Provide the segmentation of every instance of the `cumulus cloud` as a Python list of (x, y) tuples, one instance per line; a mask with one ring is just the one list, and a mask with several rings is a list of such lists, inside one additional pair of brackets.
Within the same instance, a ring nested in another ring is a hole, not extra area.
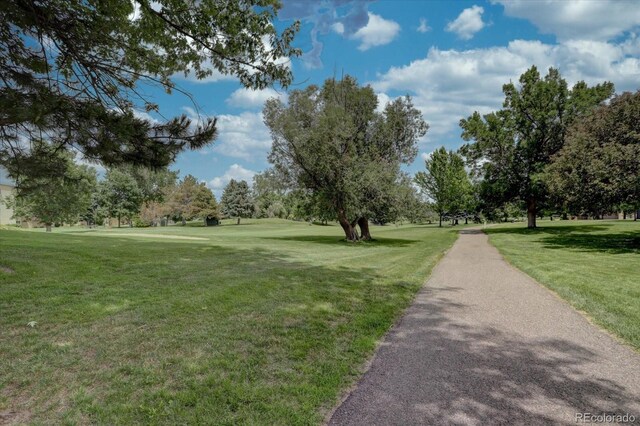
[(259, 108), (261, 109), (266, 101), (271, 98), (278, 98), (286, 101), (286, 94), (278, 92), (272, 88), (268, 88), (263, 90), (254, 90), (241, 88), (236, 90), (235, 90), (225, 102), (229, 105), (235, 107), (252, 109)]
[(430, 151), (428, 152), (423, 152), (420, 154), (420, 158), (425, 162), (430, 159), (434, 151)]
[(245, 168), (237, 163), (230, 166), (223, 175), (214, 178), (207, 182), (207, 186), (213, 191), (218, 199), (220, 199), (224, 187), (233, 179), (237, 181), (244, 180), (251, 186), (253, 177), (257, 172)]
[(476, 33), (484, 28), (485, 24), (482, 20), (482, 14), (484, 13), (484, 9), (479, 6), (475, 5), (470, 8), (464, 9), (458, 17), (447, 25), (446, 31), (456, 33), (462, 40), (470, 40)]
[(546, 44), (539, 41), (513, 40), (507, 46), (465, 50), (439, 50), (433, 47), (425, 58), (416, 60), (404, 66), (393, 67), (371, 83), (381, 99), (381, 94), (396, 92), (413, 94), (414, 103), (423, 113), (425, 119), (431, 126), (423, 143), (438, 140), (459, 133), (458, 122), (475, 111), (486, 113), (500, 108), (503, 100), (502, 85), (510, 81), (516, 82), (521, 74), (534, 63), (544, 75), (550, 66), (557, 67), (570, 85), (582, 79), (591, 85), (610, 80), (615, 83), (617, 91), (636, 90), (640, 73), (640, 59), (627, 53), (633, 50), (624, 43), (618, 44), (595, 41), (572, 41), (560, 44)]
[(417, 29), (417, 31), (421, 33), (425, 33), (431, 30), (431, 27), (428, 26), (427, 21), (425, 18), (420, 18), (420, 24)]
[(541, 32), (556, 35), (560, 41), (574, 39), (608, 41), (628, 31), (640, 28), (640, 9), (636, 1), (626, 1), (604, 0), (593, 1), (589, 0), (571, 0), (557, 1), (547, 0), (541, 1), (519, 0), (493, 0), (494, 3), (503, 4), (505, 15), (530, 20)]
[(213, 146), (213, 152), (225, 155), (231, 157), (240, 158), (249, 161), (266, 158), (265, 157), (271, 146), (271, 140), (269, 132), (263, 122), (263, 117), (261, 113), (245, 112), (237, 115), (229, 114), (224, 114), (217, 116), (217, 124), (219, 136)]
[(358, 50), (365, 51), (375, 46), (386, 45), (395, 39), (400, 31), (400, 25), (394, 21), (385, 19), (378, 15), (368, 12), (369, 19), (367, 25), (359, 29), (351, 38), (361, 41)]

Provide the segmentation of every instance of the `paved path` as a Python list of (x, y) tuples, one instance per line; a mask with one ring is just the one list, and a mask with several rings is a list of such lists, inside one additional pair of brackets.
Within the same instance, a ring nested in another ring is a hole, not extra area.
[(431, 278), (397, 326), (392, 329), (380, 348), (369, 370), (352, 393), (333, 415), (329, 425), (394, 425), (451, 424), (478, 425), (501, 424), (576, 424), (577, 412), (632, 414), (640, 424), (640, 354), (619, 343), (589, 322), (557, 297), (527, 276), (508, 265), (480, 231), (463, 231), (459, 239), (434, 270)]

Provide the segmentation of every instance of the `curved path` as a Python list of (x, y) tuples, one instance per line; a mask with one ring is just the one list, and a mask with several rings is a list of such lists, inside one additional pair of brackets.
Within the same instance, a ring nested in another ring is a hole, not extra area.
[(631, 413), (640, 424), (640, 354), (621, 344), (593, 325), (559, 298), (524, 274), (507, 264), (480, 230), (463, 230), (458, 240), (434, 270), (432, 276), (399, 323), (390, 331), (378, 351), (370, 368), (350, 395), (334, 413), (329, 421), (330, 425), (521, 424), (576, 424), (576, 413)]

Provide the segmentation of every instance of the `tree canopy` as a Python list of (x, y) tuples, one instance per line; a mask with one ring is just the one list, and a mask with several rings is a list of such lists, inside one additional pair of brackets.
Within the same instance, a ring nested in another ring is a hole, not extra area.
[[(287, 105), (276, 99), (267, 100), (264, 110), (265, 123), (270, 130), (273, 142), (269, 160), (291, 188), (305, 191), (316, 207), (337, 218), (344, 231), (347, 240), (370, 239), (368, 220), (377, 214), (383, 205), (394, 201), (393, 193), (402, 180), (400, 165), (412, 162), (417, 153), (416, 143), (426, 132), (428, 127), (409, 97), (398, 98), (386, 105), (382, 112), (377, 112), (378, 99), (371, 87), (360, 87), (354, 78), (348, 76), (341, 80), (327, 79), (322, 87), (311, 85), (305, 89), (291, 91)], [(361, 236), (357, 234), (356, 226), (360, 226)]]
[(33, 138), (45, 139), (55, 150), (74, 148), (89, 160), (98, 161), (108, 166), (129, 163), (153, 167), (165, 167), (183, 149), (198, 149), (216, 139), (216, 122), (212, 118), (195, 123), (185, 116), (156, 120), (145, 114), (160, 111), (148, 93), (148, 87), (155, 84), (170, 93), (179, 89), (173, 81), (174, 75), (191, 73), (198, 80), (216, 73), (236, 76), (244, 86), (258, 89), (276, 83), (286, 86), (292, 82), (291, 69), (284, 59), (301, 53), (291, 45), (298, 23), (279, 33), (272, 23), (280, 7), (278, 0), (241, 0), (233, 1), (205, 0), (194, 2), (170, 0), (48, 0), (7, 0), (0, 9), (0, 162), (13, 175), (51, 176), (56, 171), (60, 176), (65, 172), (49, 165), (50, 156), (33, 148)]
[(221, 211), (224, 216), (237, 219), (237, 224), (240, 224), (241, 218), (247, 218), (252, 216), (254, 209), (254, 205), (249, 187), (245, 180), (238, 181), (231, 179), (224, 189), (221, 199)]
[(63, 175), (50, 178), (25, 177), (15, 196), (8, 200), (4, 200), (14, 211), (14, 217), (42, 222), (46, 226), (46, 230), (50, 231), (53, 224), (66, 222), (75, 223), (90, 208), (92, 201), (92, 195), (96, 189), (96, 170), (88, 166), (75, 164), (71, 155), (65, 152), (57, 152), (55, 161), (65, 164)]
[(114, 168), (107, 170), (104, 180), (100, 182), (98, 199), (106, 215), (117, 219), (120, 228), (122, 219), (130, 219), (140, 211), (143, 201), (143, 193), (134, 177), (125, 170)]
[(168, 214), (174, 218), (182, 220), (183, 225), (188, 220), (192, 220), (198, 218), (205, 220), (208, 218), (219, 218), (220, 215), (218, 205), (212, 192), (204, 182), (199, 182), (193, 175), (187, 175), (179, 184), (169, 190), (169, 196), (167, 197), (166, 210)]
[(589, 112), (614, 94), (614, 85), (608, 82), (591, 87), (583, 82), (578, 82), (570, 90), (557, 69), (550, 68), (546, 76), (542, 77), (534, 65), (520, 77), (518, 87), (511, 82), (502, 86), (505, 97), (503, 109), (483, 116), (476, 112), (468, 118), (461, 120), (462, 136), (466, 141), (474, 141), (462, 147), (462, 152), (482, 177), (481, 190), (484, 199), (499, 204), (510, 201), (526, 203), (529, 227), (536, 227), (536, 215), (548, 199), (548, 187), (545, 178), (545, 171), (553, 156), (563, 147), (568, 128), (578, 118)]
[(459, 154), (441, 147), (433, 152), (425, 162), (426, 171), (418, 172), (415, 177), (415, 181), (424, 192), (432, 201), (432, 206), (439, 217), (439, 226), (442, 226), (442, 217), (446, 214), (454, 215), (466, 213), (472, 193), (472, 186), (464, 166), (464, 160)]
[(577, 121), (571, 128), (565, 145), (555, 158), (549, 170), (550, 184), (553, 195), (564, 202), (572, 213), (601, 215), (614, 209), (640, 209), (640, 91), (633, 93), (627, 92), (613, 98), (609, 104), (601, 106), (583, 119)]

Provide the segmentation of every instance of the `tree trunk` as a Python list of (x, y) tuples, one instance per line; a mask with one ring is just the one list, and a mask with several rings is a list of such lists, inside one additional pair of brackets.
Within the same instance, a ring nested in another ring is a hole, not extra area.
[(536, 215), (537, 211), (536, 210), (536, 202), (535, 198), (530, 198), (527, 202), (527, 208), (528, 228), (532, 229), (537, 227), (536, 224)]
[(361, 239), (367, 241), (371, 240), (372, 239), (370, 233), (368, 221), (368, 219), (363, 217), (359, 218), (357, 223), (360, 228), (361, 234)]
[(469, 217), (465, 216), (465, 225), (469, 224), (468, 223), (468, 218)]
[(183, 226), (187, 225), (186, 224), (186, 219), (183, 217), (181, 220), (182, 227)]
[(442, 227), (442, 214), (440, 214), (439, 217), (439, 227)]
[(50, 223), (46, 223), (45, 226), (46, 232), (52, 232), (52, 224)]
[(241, 220), (241, 219), (239, 216), (237, 219), (237, 225), (239, 225)]
[(343, 211), (339, 210), (338, 213), (338, 220), (345, 234), (346, 241), (358, 241), (358, 235), (353, 225), (348, 220), (345, 215)]
[(122, 227), (121, 226), (121, 217), (122, 216), (118, 215), (118, 228)]

